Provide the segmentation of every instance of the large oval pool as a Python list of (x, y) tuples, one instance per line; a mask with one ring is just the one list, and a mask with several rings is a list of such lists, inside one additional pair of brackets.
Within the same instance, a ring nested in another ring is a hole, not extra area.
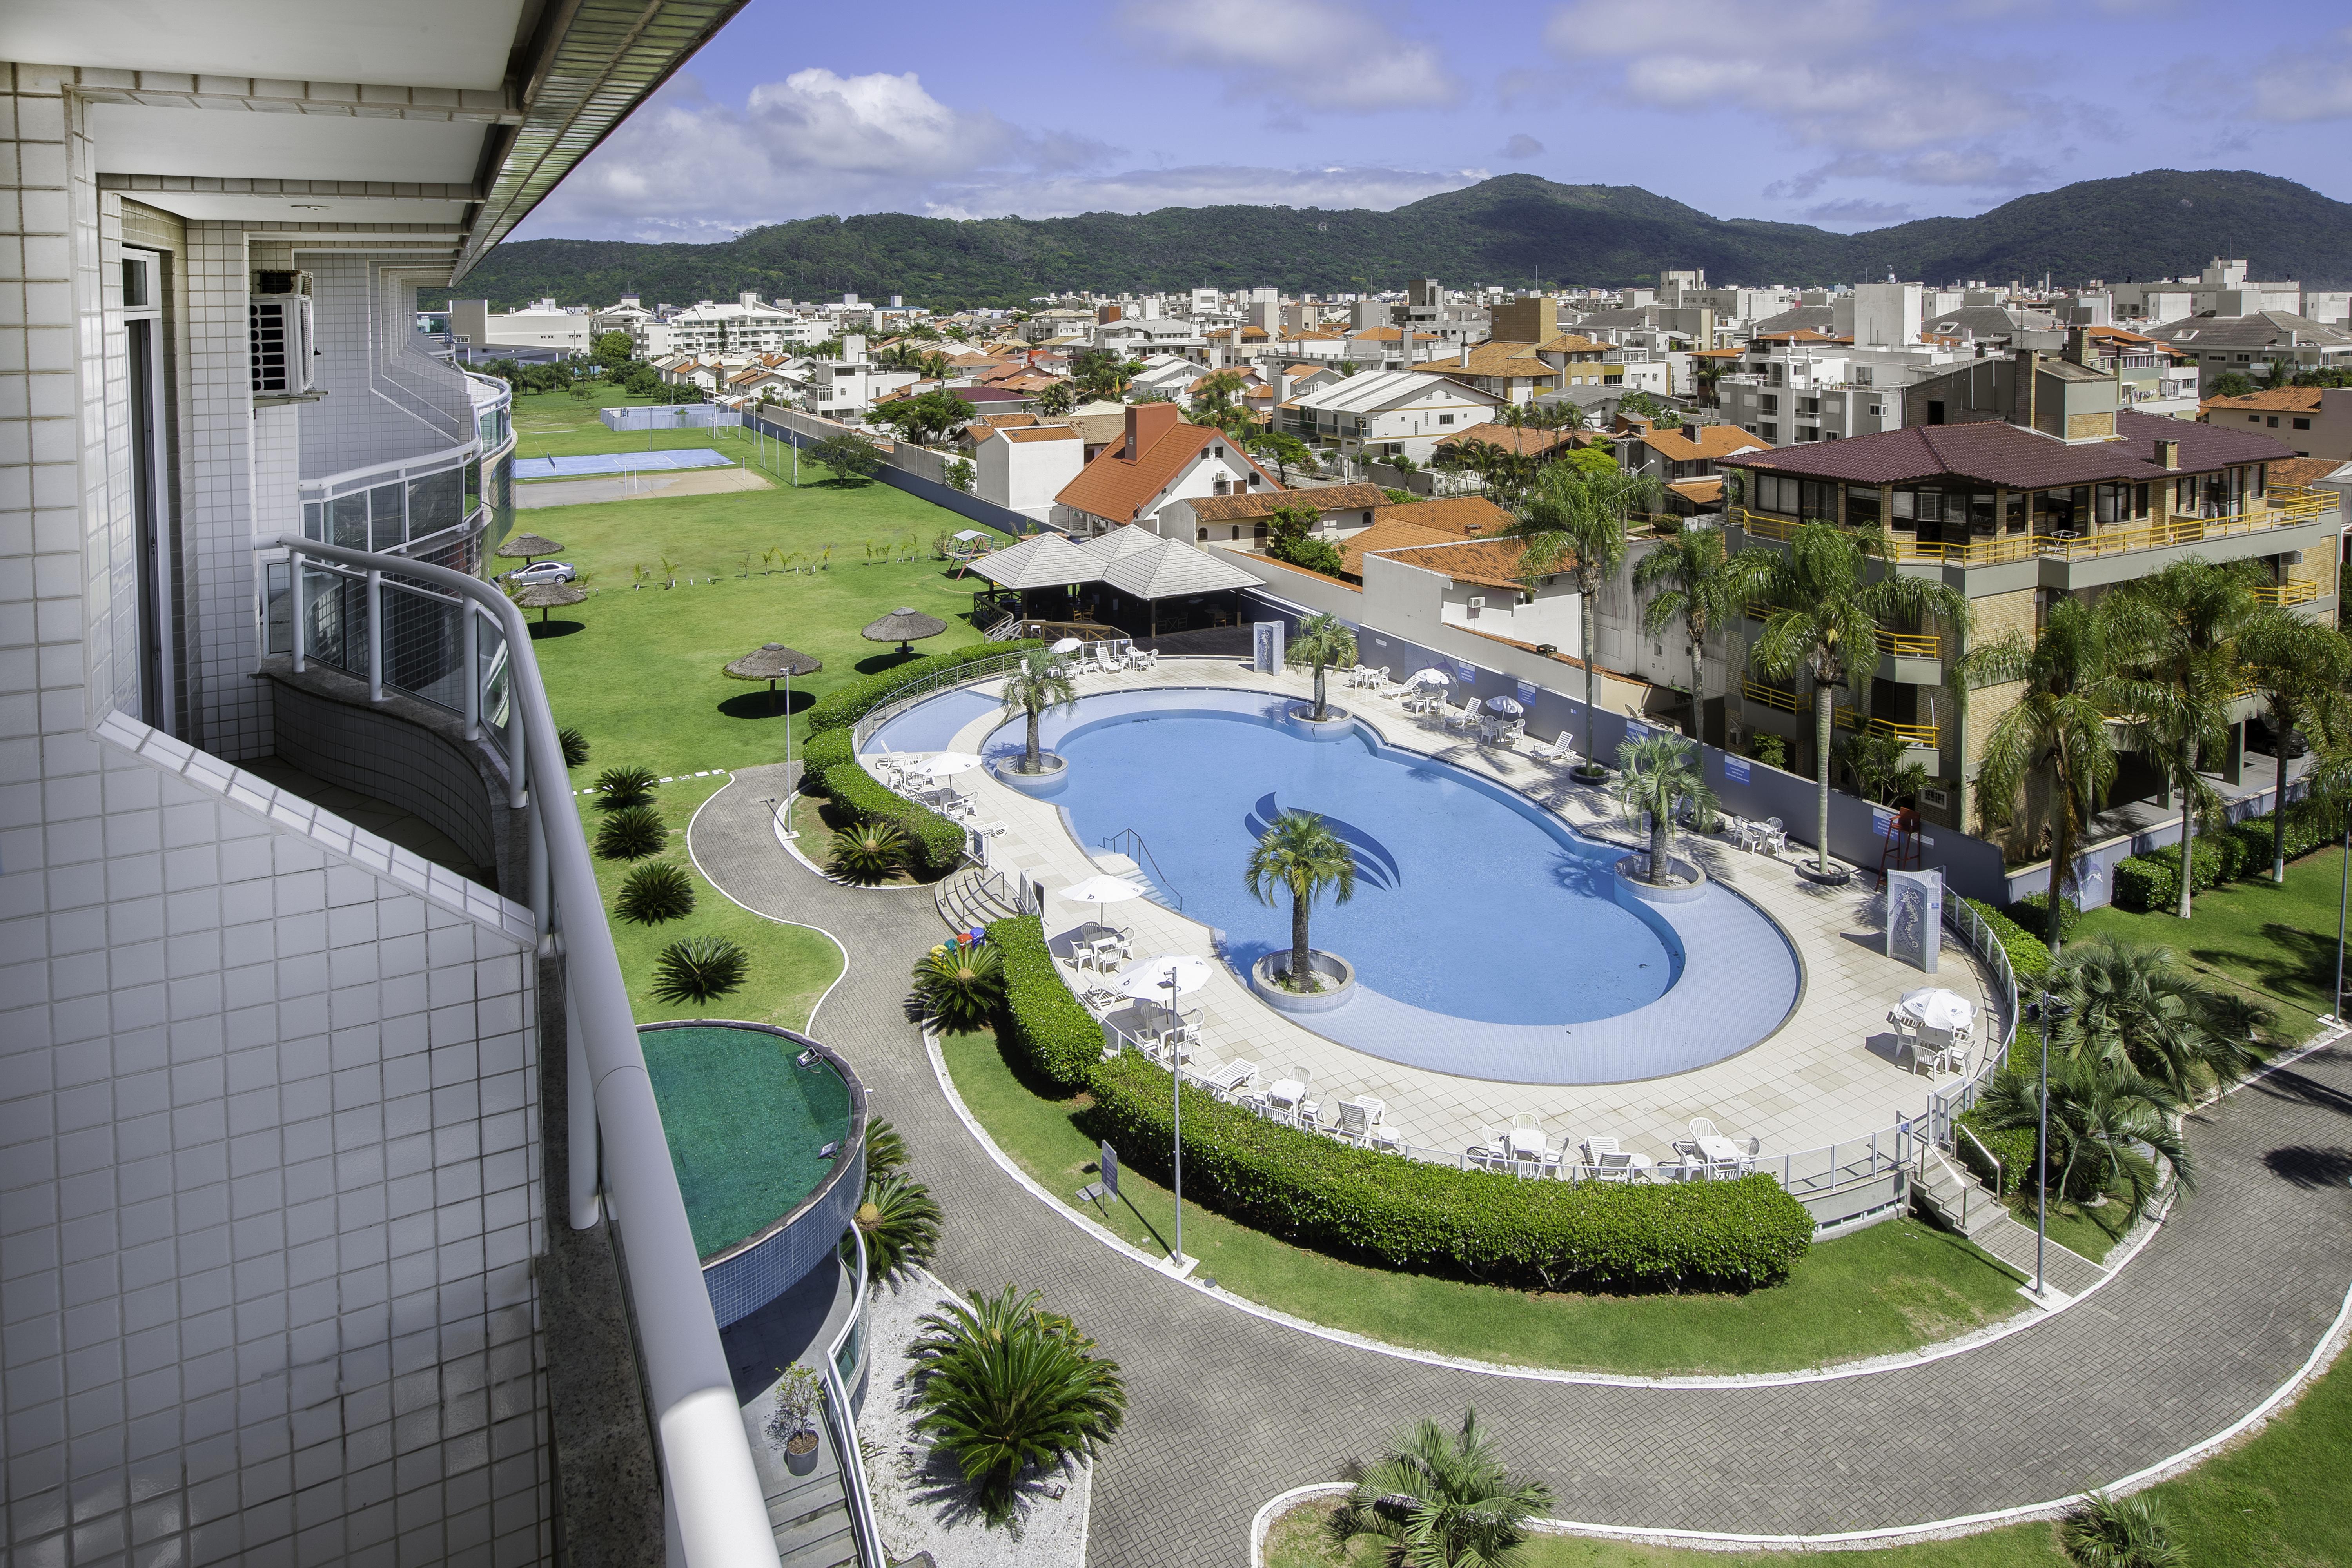
[[(1717, 886), (1689, 903), (1654, 906), (1619, 896), (1612, 868), (1624, 850), (1584, 837), (1527, 796), (1447, 763), (1387, 746), (1362, 723), (1338, 742), (1311, 740), (1283, 721), (1284, 699), (1228, 689), (1157, 689), (1093, 695), (1044, 726), (1045, 742), (1069, 761), (1069, 784), (1053, 798), (1071, 833), (1091, 852), (1131, 828), (1150, 849), (1146, 874), (1181, 899), (1181, 912), (1222, 932), (1223, 958), (1241, 974), (1261, 955), (1289, 945), (1288, 897), (1268, 908), (1247, 892), (1243, 868), (1257, 835), (1282, 811), (1321, 814), (1349, 846), (1358, 868), (1353, 900), (1315, 909), (1312, 941), (1355, 963), (1359, 993), (1342, 1006), (1301, 1020), (1318, 1033), (1385, 1058), (1469, 1076), (1533, 1082), (1614, 1082), (1681, 1071), (1742, 1051), (1775, 1029), (1797, 998), (1799, 966), (1780, 930), (1747, 901)], [(995, 729), (982, 749), (992, 756), (1021, 748), (1020, 726)], [(1049, 901), (1048, 922), (1078, 923), (1074, 907)], [(1530, 788), (1554, 782), (1546, 771), (1523, 761)]]

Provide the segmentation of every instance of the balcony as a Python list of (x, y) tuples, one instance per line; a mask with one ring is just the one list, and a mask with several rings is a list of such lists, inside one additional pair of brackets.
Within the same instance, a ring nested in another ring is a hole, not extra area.
[[(1832, 710), (1832, 728), (1853, 731), (1859, 725), (1865, 732), (1899, 739), (1911, 746), (1934, 750), (1940, 745), (1940, 725), (1901, 724), (1877, 716), (1858, 720), (1854, 710), (1842, 706)], [(1790, 714), (1800, 714), (1811, 711), (1811, 700), (1792, 690), (1751, 679), (1743, 682), (1742, 694), (1747, 701)]]
[[(1881, 626), (1877, 633), (1878, 650), (1882, 658), (1905, 658), (1940, 659), (1940, 637), (1936, 634), (1901, 632)], [(1759, 601), (1750, 601), (1746, 608), (1747, 619), (1759, 623), (1769, 619), (1771, 607)]]
[(2258, 603), (2270, 605), (2292, 606), (2311, 603), (2319, 597), (2319, 587), (2315, 582), (2299, 579), (2273, 586), (2258, 586), (2252, 590), (2252, 595)]

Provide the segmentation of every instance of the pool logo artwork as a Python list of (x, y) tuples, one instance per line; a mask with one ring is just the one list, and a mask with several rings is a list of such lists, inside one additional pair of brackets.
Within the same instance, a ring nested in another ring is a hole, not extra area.
[[(1361, 828), (1328, 814), (1309, 813), (1318, 816), (1349, 847), (1359, 880), (1381, 890), (1393, 890), (1402, 884), (1402, 868), (1392, 853), (1379, 839)], [(1260, 796), (1244, 825), (1253, 839), (1262, 837), (1283, 814), (1274, 792)]]

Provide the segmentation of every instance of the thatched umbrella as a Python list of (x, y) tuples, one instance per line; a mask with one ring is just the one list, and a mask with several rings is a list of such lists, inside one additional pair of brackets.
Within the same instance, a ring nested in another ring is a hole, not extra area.
[(510, 538), (501, 544), (494, 553), (500, 558), (521, 558), (529, 563), (539, 557), (561, 554), (565, 548), (559, 543), (532, 532)]
[(789, 706), (789, 682), (792, 676), (811, 674), (823, 669), (822, 659), (790, 648), (780, 643), (771, 642), (724, 666), (724, 672), (731, 678), (747, 680), (767, 680), (772, 696), (778, 679), (785, 681), (785, 703)]
[(567, 583), (532, 584), (516, 592), (513, 596), (516, 603), (525, 608), (537, 607), (542, 610), (542, 626), (547, 622), (547, 611), (553, 607), (569, 606), (582, 602), (588, 596), (586, 591)]
[(939, 636), (947, 629), (946, 622), (903, 605), (864, 627), (861, 635), (867, 640), (883, 643), (897, 642), (899, 646), (898, 651), (903, 654), (910, 652), (910, 642)]

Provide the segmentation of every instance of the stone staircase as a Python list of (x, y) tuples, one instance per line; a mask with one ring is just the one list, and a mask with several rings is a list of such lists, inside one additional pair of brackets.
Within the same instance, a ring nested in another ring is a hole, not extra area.
[(1003, 885), (1001, 877), (994, 887), (988, 886), (991, 874), (982, 868), (967, 865), (934, 886), (935, 909), (950, 931), (962, 931), (1020, 913), (1000, 890)]
[[(1990, 1191), (1937, 1151), (1930, 1150), (1913, 1190), (1921, 1206), (1937, 1224), (1968, 1238), (1979, 1247), (2031, 1279), (2035, 1268), (2036, 1235), (2032, 1226), (2021, 1223)], [(2043, 1265), (2049, 1287), (2068, 1297), (2078, 1296), (2107, 1276), (2104, 1268), (2054, 1242), (2047, 1244)]]

